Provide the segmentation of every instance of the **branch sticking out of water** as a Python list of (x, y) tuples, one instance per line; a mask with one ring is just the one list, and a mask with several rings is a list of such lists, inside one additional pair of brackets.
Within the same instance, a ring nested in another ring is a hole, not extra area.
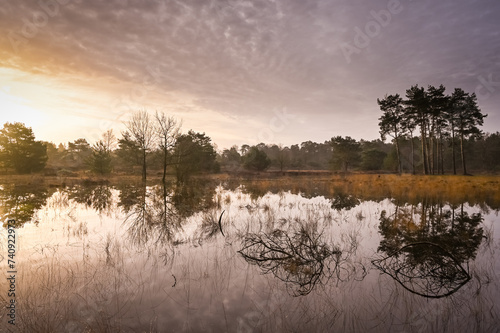
[(225, 211), (222, 211), (222, 212), (219, 218), (218, 224), (222, 235), (225, 237), (224, 233), (223, 233), (221, 221), (222, 219), (222, 215), (223, 215)]

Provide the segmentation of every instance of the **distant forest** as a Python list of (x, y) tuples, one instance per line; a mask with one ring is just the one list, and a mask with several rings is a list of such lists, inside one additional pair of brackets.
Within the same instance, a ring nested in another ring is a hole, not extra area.
[(118, 174), (141, 174), (144, 181), (148, 175), (173, 175), (182, 183), (195, 174), (224, 172), (234, 174), (268, 171), (283, 172), (313, 170), (329, 170), (343, 172), (359, 172), (441, 174), (496, 173), (500, 170), (500, 133), (483, 133), (480, 128), (486, 115), (482, 114), (475, 95), (456, 88), (451, 95), (446, 95), (444, 86), (423, 88), (416, 85), (408, 89), (404, 98), (397, 94), (385, 96), (377, 101), (380, 111), (379, 116), (380, 139), (368, 141), (336, 136), (322, 143), (307, 141), (289, 146), (262, 143), (252, 146), (245, 144), (218, 151), (208, 135), (190, 130), (182, 134), (180, 121), (157, 111), (153, 117), (147, 111), (139, 111), (131, 115), (131, 119), (125, 123), (126, 130), (117, 137), (112, 130), (105, 132), (100, 140), (92, 144), (81, 138), (65, 144), (37, 141), (32, 130), (21, 123), (6, 123), (0, 131), (0, 167), (3, 174), (26, 174), (39, 172), (49, 176), (75, 176), (92, 172), (99, 175)]

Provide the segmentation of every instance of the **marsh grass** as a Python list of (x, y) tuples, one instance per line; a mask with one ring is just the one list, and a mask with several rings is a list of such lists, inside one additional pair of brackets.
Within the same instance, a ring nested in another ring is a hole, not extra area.
[[(333, 193), (333, 189), (337, 188), (358, 196), (369, 198), (393, 196), (400, 196), (415, 199), (425, 195), (435, 195), (439, 197), (445, 196), (459, 200), (471, 198), (478, 193), (482, 193), (481, 200), (485, 195), (489, 201), (493, 200), (498, 205), (500, 201), (500, 176), (477, 175), (472, 177), (455, 175), (431, 175), (427, 176), (405, 174), (401, 175), (387, 174), (352, 174), (343, 175), (317, 175), (268, 177), (264, 176), (244, 178), (230, 176), (223, 174), (205, 177), (204, 182), (222, 183), (231, 188), (235, 188), (244, 183), (253, 197), (262, 196), (269, 191), (276, 194), (280, 190), (289, 190), (293, 193), (306, 192)], [(140, 184), (140, 177), (121, 175), (117, 174), (106, 178), (98, 177), (91, 178), (82, 176), (65, 178), (57, 177), (45, 177), (41, 175), (18, 175), (0, 176), (0, 183), (9, 184), (65, 187), (80, 184)], [(158, 183), (159, 178), (151, 177), (148, 183), (153, 184)], [(409, 192), (414, 193), (408, 196)]]
[(371, 174), (351, 174), (346, 176), (335, 175), (331, 176), (317, 176), (283, 177), (275, 179), (249, 179), (241, 181), (250, 193), (254, 192), (256, 196), (268, 192), (277, 193), (284, 190), (296, 194), (303, 193), (311, 195), (321, 195), (332, 197), (340, 192), (353, 195), (363, 200), (372, 200), (379, 201), (389, 197), (408, 202), (417, 202), (425, 198), (434, 198), (454, 203), (468, 202), (472, 205), (485, 202), (491, 207), (498, 209), (500, 205), (500, 176), (471, 176), (432, 175), (434, 176)]
[(154, 311), (138, 312), (142, 305), (150, 310), (157, 306), (151, 296), (159, 293), (149, 285), (149, 278), (159, 278), (154, 274), (150, 275), (137, 272), (154, 272), (157, 263), (151, 262), (143, 263), (131, 270), (118, 241), (112, 241), (108, 238), (102, 246), (104, 251), (91, 254), (89, 249), (85, 250), (81, 258), (77, 260), (56, 252), (31, 262), (25, 262), (19, 266), (16, 326), (16, 332), (158, 332)]

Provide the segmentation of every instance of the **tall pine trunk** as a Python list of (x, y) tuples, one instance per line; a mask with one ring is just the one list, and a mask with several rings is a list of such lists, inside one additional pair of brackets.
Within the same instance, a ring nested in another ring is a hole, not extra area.
[(428, 144), (429, 164), (429, 170), (431, 174), (434, 174), (435, 173), (434, 162), (434, 136), (433, 125), (429, 124), (428, 128), (429, 138)]
[(426, 161), (427, 159), (426, 153), (425, 134), (425, 126), (423, 123), (421, 126), (421, 140), (422, 158), (423, 168), (423, 172), (426, 176), (428, 173), (428, 169)]
[(440, 160), (440, 165), (441, 169), (440, 172), (443, 176), (444, 172), (444, 158), (443, 143), (443, 139), (441, 129), (440, 131), (439, 136), (440, 150), (439, 148)]
[(430, 172), (431, 174), (435, 174), (435, 158), (434, 160), (435, 150), (434, 151), (435, 142), (434, 138), (431, 134), (429, 141), (429, 158)]
[(414, 156), (414, 142), (412, 133), (410, 133), (411, 145), (411, 158), (412, 170), (412, 174), (415, 175), (415, 171)]
[(401, 176), (402, 172), (402, 169), (400, 153), (399, 141), (397, 137), (395, 139), (396, 148), (398, 163), (398, 172)]
[(431, 174), (432, 170), (431, 171), (430, 155), (430, 151), (429, 144), (430, 138), (425, 137), (425, 147), (426, 157), (425, 161), (427, 168), (427, 174)]
[(397, 157), (398, 161), (398, 172), (401, 176), (402, 172), (401, 157), (400, 155), (399, 138), (398, 132), (396, 124), (394, 126), (394, 133), (395, 133), (394, 137), (396, 148)]
[(451, 144), (452, 148), (452, 158), (453, 174), (456, 175), (456, 165), (455, 148), (455, 135), (453, 127), (452, 130), (452, 140)]
[(463, 172), (463, 175), (467, 175), (466, 164), (465, 158), (464, 145), (464, 137), (462, 133), (461, 132), (460, 138), (460, 142), (461, 156)]

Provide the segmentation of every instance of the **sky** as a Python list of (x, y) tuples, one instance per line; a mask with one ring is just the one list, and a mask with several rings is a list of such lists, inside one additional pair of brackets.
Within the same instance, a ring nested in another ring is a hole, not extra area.
[(119, 135), (132, 113), (140, 110), (164, 112), (182, 121), (182, 129), (206, 133), (220, 149), (243, 144), (273, 143), (287, 145), (308, 141), (323, 142), (338, 135), (368, 140), (379, 139), (378, 119), (381, 113), (376, 100), (388, 94), (403, 94), (411, 86), (444, 85), (450, 94), (456, 86), (477, 94), (479, 107), (488, 115), (483, 126), (485, 132), (500, 132), (500, 0), (194, 0), (46, 0), (20, 1), (0, 0), (0, 123), (19, 121), (32, 128), (37, 139), (59, 143), (85, 138), (92, 144), (109, 128)]

